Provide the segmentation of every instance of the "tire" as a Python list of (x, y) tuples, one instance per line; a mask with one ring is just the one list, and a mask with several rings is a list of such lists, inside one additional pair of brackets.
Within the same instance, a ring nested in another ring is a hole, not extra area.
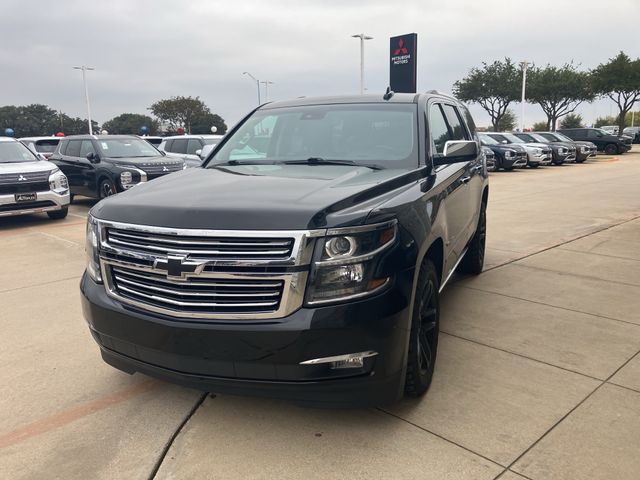
[(116, 187), (112, 181), (108, 179), (103, 179), (100, 183), (99, 192), (98, 192), (100, 200), (116, 194), (117, 192)]
[(426, 393), (431, 383), (436, 362), (439, 328), (439, 282), (435, 267), (431, 261), (426, 259), (421, 266), (416, 290), (407, 359), (407, 368), (405, 382), (405, 396), (418, 397)]
[(480, 213), (477, 228), (470, 242), (464, 257), (458, 266), (457, 271), (461, 273), (476, 275), (480, 274), (483, 269), (485, 255), (486, 237), (486, 202), (481, 202)]
[(604, 152), (609, 155), (614, 155), (618, 154), (618, 146), (612, 143), (608, 143), (610, 144), (606, 144), (604, 148)]
[(68, 213), (68, 207), (64, 207), (60, 210), (47, 212), (48, 217), (51, 219), (56, 220), (60, 220), (66, 218), (66, 217)]
[(70, 204), (73, 203), (75, 196), (75, 194), (70, 194)]

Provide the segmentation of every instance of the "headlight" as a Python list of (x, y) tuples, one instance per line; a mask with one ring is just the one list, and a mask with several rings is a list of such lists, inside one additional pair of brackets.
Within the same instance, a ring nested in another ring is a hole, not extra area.
[(536, 155), (540, 155), (542, 154), (542, 150), (539, 148), (534, 148), (533, 150), (533, 154)]
[(128, 171), (125, 171), (120, 174), (120, 182), (122, 186), (124, 189), (128, 189), (134, 186), (132, 173)]
[(559, 153), (564, 154), (568, 152), (567, 148), (561, 147), (559, 149)]
[(506, 150), (504, 153), (505, 158), (510, 158), (514, 156), (515, 155), (515, 151), (510, 150)]
[(582, 153), (587, 153), (589, 150), (590, 149), (586, 146), (582, 146), (580, 149)]
[(86, 270), (89, 275), (95, 282), (100, 283), (102, 282), (99, 260), (99, 243), (100, 235), (98, 222), (89, 214), (87, 222), (85, 247), (86, 261)]
[(383, 253), (394, 244), (397, 234), (396, 221), (380, 224), (353, 228), (329, 230), (328, 236), (317, 242), (313, 267), (306, 299), (307, 304), (317, 304), (361, 297), (375, 293), (388, 284), (390, 278), (377, 272)]
[(50, 189), (57, 193), (62, 194), (66, 193), (69, 187), (67, 177), (58, 169), (54, 169), (50, 174), (49, 179), (49, 183)]

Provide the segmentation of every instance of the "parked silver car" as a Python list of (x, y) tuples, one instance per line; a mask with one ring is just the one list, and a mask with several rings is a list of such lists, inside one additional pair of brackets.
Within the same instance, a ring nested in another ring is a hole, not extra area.
[(552, 162), (552, 149), (545, 143), (528, 142), (511, 133), (503, 132), (487, 132), (487, 134), (502, 144), (518, 144), (526, 150), (528, 159), (527, 165), (532, 168), (536, 168), (542, 165), (550, 165)]
[(201, 165), (204, 158), (202, 154), (203, 147), (207, 145), (216, 145), (224, 136), (209, 134), (207, 135), (182, 135), (165, 137), (160, 145), (158, 149), (165, 152), (167, 156), (180, 158), (184, 160), (188, 167), (196, 167)]
[(47, 213), (51, 219), (61, 219), (66, 217), (70, 201), (69, 188), (67, 178), (54, 164), (44, 160), (23, 144), (15, 139), (7, 137), (0, 137), (0, 217), (38, 213)]
[(37, 137), (25, 137), (18, 139), (22, 143), (36, 153), (47, 159), (54, 153), (60, 140), (60, 137), (46, 136), (41, 136)]

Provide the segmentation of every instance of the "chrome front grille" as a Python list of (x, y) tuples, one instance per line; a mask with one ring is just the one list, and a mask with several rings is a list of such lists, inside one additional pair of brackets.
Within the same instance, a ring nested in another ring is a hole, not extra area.
[(140, 169), (144, 171), (149, 179), (168, 174), (174, 172), (179, 171), (183, 169), (183, 162), (155, 162), (153, 163), (145, 163), (137, 165)]
[(132, 253), (142, 254), (187, 255), (190, 259), (203, 261), (232, 260), (246, 261), (287, 260), (291, 255), (294, 242), (294, 238), (262, 238), (228, 237), (180, 236), (175, 235), (144, 232), (112, 228), (107, 228), (107, 243), (112, 246)]
[(323, 235), (326, 231), (223, 231), (163, 228), (99, 221), (101, 271), (108, 295), (122, 303), (143, 310), (183, 319), (229, 320), (244, 319), (249, 320), (283, 318), (302, 306), (308, 274), (316, 237)]
[(51, 169), (46, 171), (38, 172), (16, 173), (12, 173), (0, 174), (0, 185), (13, 184), (25, 182), (44, 182), (48, 183), (48, 179), (51, 173)]
[(271, 280), (250, 278), (238, 279), (219, 279), (191, 278), (185, 281), (170, 280), (162, 275), (150, 272), (119, 267), (111, 267), (111, 273), (113, 285), (118, 294), (125, 298), (156, 308), (171, 310), (180, 315), (186, 314), (245, 313), (265, 313), (277, 311), (282, 298), (284, 284), (282, 280)]

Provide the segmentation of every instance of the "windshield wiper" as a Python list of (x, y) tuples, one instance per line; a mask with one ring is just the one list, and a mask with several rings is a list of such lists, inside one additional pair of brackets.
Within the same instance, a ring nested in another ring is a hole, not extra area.
[(211, 168), (228, 166), (251, 165), (272, 165), (276, 162), (269, 161), (249, 160), (244, 161), (240, 160), (229, 160), (229, 161), (218, 163), (212, 163), (207, 166), (207, 168)]
[(374, 164), (368, 164), (354, 161), (350, 160), (329, 160), (319, 157), (311, 157), (304, 160), (297, 160), (283, 161), (278, 163), (293, 165), (305, 165), (345, 165), (363, 167), (368, 168), (374, 170), (380, 170), (383, 168)]

